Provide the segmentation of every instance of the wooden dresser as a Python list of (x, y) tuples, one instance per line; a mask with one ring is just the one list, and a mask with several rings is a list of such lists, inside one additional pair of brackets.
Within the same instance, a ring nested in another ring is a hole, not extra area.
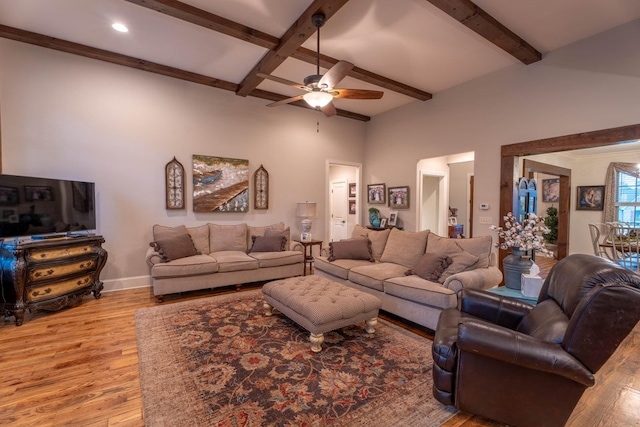
[(107, 252), (101, 247), (105, 240), (102, 236), (65, 237), (43, 240), (13, 241), (0, 243), (2, 294), (0, 298), (0, 307), (6, 316), (15, 316), (16, 325), (22, 325), (25, 312), (54, 311), (70, 306), (78, 304), (82, 298), (92, 292), (96, 299), (100, 298), (103, 285), (98, 277), (107, 260)]

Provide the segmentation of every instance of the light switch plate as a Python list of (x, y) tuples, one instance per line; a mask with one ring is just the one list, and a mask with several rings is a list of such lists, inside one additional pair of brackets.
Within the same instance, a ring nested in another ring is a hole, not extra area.
[(492, 218), (490, 217), (479, 217), (479, 224), (484, 224), (488, 225), (492, 224)]

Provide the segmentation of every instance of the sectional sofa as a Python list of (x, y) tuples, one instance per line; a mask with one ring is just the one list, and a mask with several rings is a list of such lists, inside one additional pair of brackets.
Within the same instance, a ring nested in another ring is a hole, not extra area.
[(349, 240), (331, 243), (315, 261), (315, 274), (325, 277), (381, 298), (383, 310), (431, 329), (435, 330), (440, 312), (446, 308), (457, 306), (459, 292), (464, 288), (487, 289), (499, 285), (503, 276), (497, 265), (497, 256), (492, 251), (492, 236), (484, 236), (467, 239), (451, 239), (442, 237), (428, 231), (412, 232), (400, 230), (396, 228), (378, 231), (356, 226)]
[(265, 226), (250, 226), (246, 224), (232, 225), (221, 225), (210, 223), (195, 227), (184, 226), (172, 227), (157, 225), (153, 227), (153, 240), (146, 254), (146, 260), (150, 268), (151, 278), (154, 294), (160, 303), (164, 295), (182, 292), (277, 279), (302, 275), (304, 266), (304, 253), (301, 245), (290, 241), (290, 230), (282, 223)]

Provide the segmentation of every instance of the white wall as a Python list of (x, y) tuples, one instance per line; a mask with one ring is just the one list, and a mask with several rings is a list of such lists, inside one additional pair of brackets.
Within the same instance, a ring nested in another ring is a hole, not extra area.
[[(102, 275), (107, 289), (148, 284), (148, 269), (144, 259), (153, 224), (176, 225), (196, 225), (208, 222), (262, 225), (283, 221), (292, 227), (292, 235), (300, 232), (294, 208), (299, 200), (317, 200), (319, 213), (325, 212), (326, 159), (361, 163), (364, 150), (364, 123), (337, 117), (329, 119), (316, 112), (288, 106), (267, 109), (265, 100), (238, 97), (233, 93), (0, 38), (0, 91), (3, 173), (95, 181), (97, 192), (98, 232), (105, 237), (109, 258)], [(270, 173), (270, 208), (266, 211), (252, 210), (245, 214), (223, 213), (194, 214), (189, 194), (186, 211), (165, 210), (164, 167), (174, 156), (187, 168), (188, 193), (192, 191), (191, 166), (193, 154), (249, 159), (251, 176), (261, 163)], [(325, 218), (317, 218), (313, 227), (319, 235), (325, 234)]]
[[(487, 225), (479, 225), (478, 217), (490, 216), (494, 224), (499, 223), (500, 146), (520, 142), (639, 123), (638, 104), (640, 95), (640, 20), (628, 24), (549, 53), (539, 62), (528, 66), (516, 65), (437, 94), (430, 101), (413, 103), (374, 117), (368, 125), (363, 175), (364, 185), (376, 182), (399, 185), (416, 181), (414, 165), (421, 159), (443, 156), (457, 152), (475, 151), (475, 182), (474, 235), (493, 234)], [(406, 230), (416, 229), (416, 192), (412, 192), (411, 214), (403, 217)], [(490, 203), (490, 210), (479, 212), (479, 203)]]

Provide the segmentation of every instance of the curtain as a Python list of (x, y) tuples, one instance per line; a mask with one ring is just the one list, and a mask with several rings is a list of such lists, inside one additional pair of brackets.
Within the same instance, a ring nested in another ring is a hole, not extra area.
[(623, 172), (636, 177), (640, 176), (637, 163), (611, 162), (608, 167), (605, 179), (605, 194), (603, 218), (603, 222), (609, 222), (616, 221), (615, 214), (615, 205), (614, 207), (616, 190), (616, 176), (618, 172)]

